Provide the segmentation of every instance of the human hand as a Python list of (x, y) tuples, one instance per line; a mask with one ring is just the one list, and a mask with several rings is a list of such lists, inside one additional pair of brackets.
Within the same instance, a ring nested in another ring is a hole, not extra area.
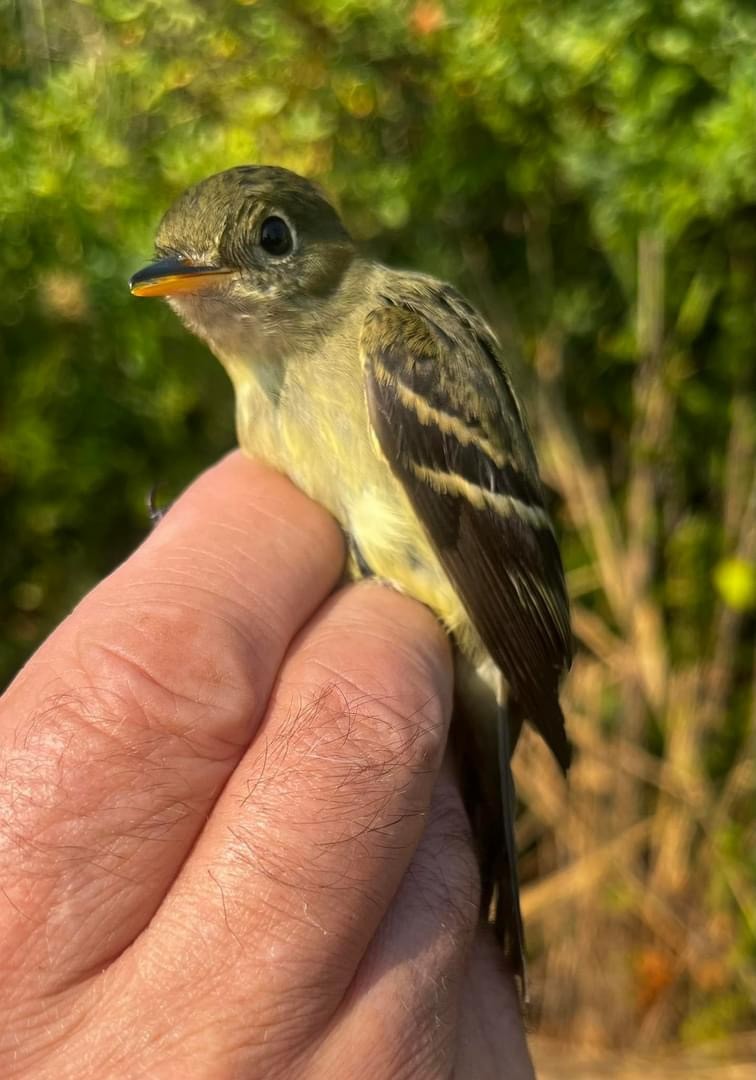
[(344, 559), (340, 532), (332, 519), (281, 476), (234, 454), (199, 478), (130, 560), (90, 593), (29, 662), (0, 702), (0, 1076), (46, 1078), (366, 1077), (531, 1077), (512, 981), (478, 923), (478, 880), (468, 827), (451, 769), (442, 764), (451, 704), (451, 670), (445, 637), (430, 613), (416, 602), (368, 582), (333, 591)]

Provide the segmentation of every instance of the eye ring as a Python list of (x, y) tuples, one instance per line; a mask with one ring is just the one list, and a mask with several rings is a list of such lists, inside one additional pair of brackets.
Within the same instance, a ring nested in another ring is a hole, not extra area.
[(276, 215), (272, 215), (263, 220), (260, 228), (259, 241), (261, 247), (270, 255), (280, 257), (288, 254), (293, 250), (294, 242), (290, 228), (284, 219)]

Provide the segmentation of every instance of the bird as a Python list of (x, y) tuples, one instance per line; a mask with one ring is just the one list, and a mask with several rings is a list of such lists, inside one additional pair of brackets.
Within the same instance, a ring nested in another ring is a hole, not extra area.
[(204, 341), (226, 369), (235, 390), (237, 435), (243, 451), (282, 472), (337, 519), (347, 538), (347, 577), (378, 579), (428, 605), (455, 644), (455, 713), (452, 730), (464, 797), (476, 840), (481, 871), (483, 915), (492, 921), (516, 975), (522, 996), (527, 997), (524, 932), (520, 907), (511, 758), (524, 720), (542, 736), (565, 775), (572, 755), (559, 698), (560, 680), (571, 664), (572, 646), (569, 605), (559, 547), (547, 508), (531, 435), (494, 332), (470, 302), (452, 286), (426, 274), (386, 267), (361, 252), (320, 185), (279, 166), (243, 165), (214, 174), (186, 190), (165, 213), (156, 233), (155, 260), (129, 278), (132, 295), (164, 297), (188, 329)]

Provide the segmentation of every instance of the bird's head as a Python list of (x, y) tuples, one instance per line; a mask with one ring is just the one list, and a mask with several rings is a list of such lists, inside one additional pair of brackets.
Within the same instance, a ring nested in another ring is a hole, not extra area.
[(165, 214), (158, 229), (155, 247), (157, 260), (132, 276), (128, 285), (135, 296), (163, 296), (192, 329), (223, 353), (225, 340), (244, 330), (248, 336), (277, 336), (317, 325), (319, 308), (338, 288), (355, 254), (354, 244), (335, 210), (315, 184), (283, 168), (260, 166), (240, 166), (214, 175), (188, 189)]

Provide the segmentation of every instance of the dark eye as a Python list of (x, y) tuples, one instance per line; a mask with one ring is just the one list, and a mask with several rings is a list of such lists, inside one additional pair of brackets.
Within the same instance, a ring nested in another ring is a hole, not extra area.
[(271, 255), (280, 256), (288, 254), (293, 249), (293, 242), (290, 230), (283, 218), (272, 216), (263, 221), (260, 232), (260, 243), (263, 249)]

